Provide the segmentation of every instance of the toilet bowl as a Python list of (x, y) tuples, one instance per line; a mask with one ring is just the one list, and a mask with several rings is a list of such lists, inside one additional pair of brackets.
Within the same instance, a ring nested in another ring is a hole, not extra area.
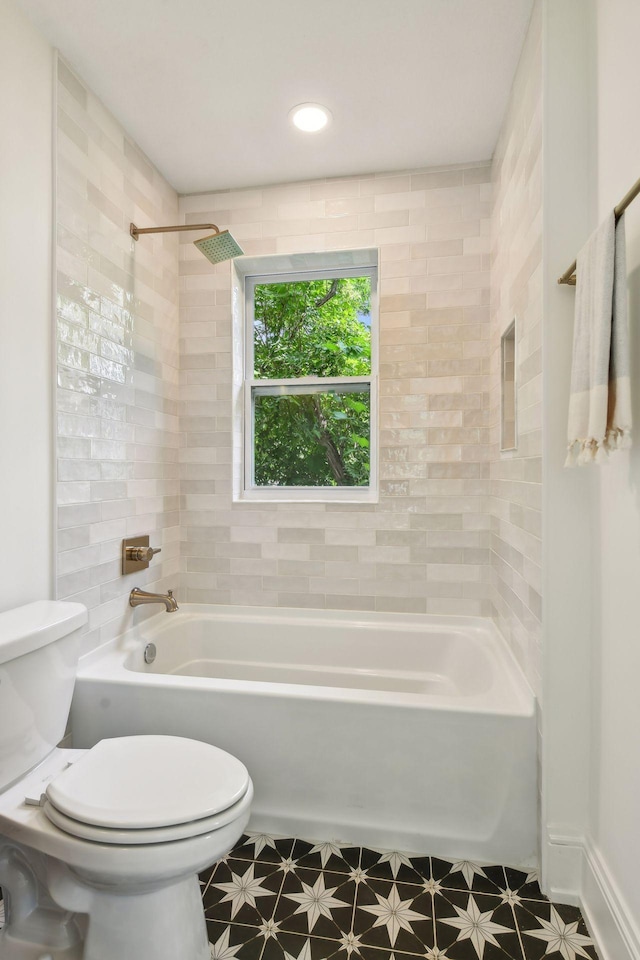
[[(19, 742), (23, 760), (42, 757), (3, 789), (0, 776), (0, 883), (6, 898), (6, 922), (0, 933), (0, 956), (5, 960), (178, 960), (209, 960), (210, 953), (197, 873), (227, 854), (242, 834), (249, 817), (253, 786), (242, 762), (212, 745), (177, 737), (135, 736), (102, 741), (89, 750), (65, 750), (48, 743), (41, 724), (36, 734), (23, 722)], [(10, 683), (19, 645), (6, 643), (11, 631), (0, 614), (0, 683)], [(69, 636), (69, 609), (77, 604), (57, 604), (47, 614), (49, 620), (62, 617), (48, 634)], [(7, 757), (0, 697), (0, 772), (19, 769), (15, 756)], [(58, 642), (49, 638), (39, 647), (32, 644), (21, 660), (38, 659), (37, 654)], [(18, 691), (27, 718), (28, 686), (13, 684), (13, 692)], [(78, 609), (70, 619), (74, 631), (83, 620)], [(65, 651), (63, 673), (68, 682), (69, 650)], [(22, 663), (22, 679), (29, 675)], [(50, 703), (44, 713), (53, 716)], [(55, 685), (55, 672), (47, 686)]]

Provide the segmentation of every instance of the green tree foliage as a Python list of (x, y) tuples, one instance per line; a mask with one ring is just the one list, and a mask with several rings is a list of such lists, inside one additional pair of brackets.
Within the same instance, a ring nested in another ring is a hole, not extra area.
[[(371, 286), (369, 277), (259, 284), (255, 287), (254, 373), (255, 379), (290, 379), (311, 376), (316, 377), (367, 376), (371, 371), (371, 340), (369, 324)], [(311, 486), (369, 485), (370, 395), (361, 385), (354, 385), (355, 392), (334, 392), (330, 387), (323, 393), (259, 395), (255, 397), (255, 481), (257, 485)]]

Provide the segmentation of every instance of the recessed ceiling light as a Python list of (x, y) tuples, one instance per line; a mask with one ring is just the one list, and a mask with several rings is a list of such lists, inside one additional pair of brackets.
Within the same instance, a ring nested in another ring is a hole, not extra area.
[(327, 108), (315, 103), (304, 103), (298, 105), (291, 110), (289, 115), (294, 125), (299, 129), (305, 132), (313, 133), (322, 130), (329, 122), (331, 115)]

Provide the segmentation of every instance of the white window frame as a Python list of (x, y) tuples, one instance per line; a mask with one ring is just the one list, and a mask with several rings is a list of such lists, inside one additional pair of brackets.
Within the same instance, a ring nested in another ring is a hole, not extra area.
[[(240, 499), (250, 501), (275, 502), (378, 502), (378, 496), (378, 278), (377, 266), (363, 266), (277, 271), (245, 276), (244, 370), (243, 387), (243, 481)], [(367, 276), (371, 279), (371, 374), (366, 376), (330, 378), (306, 377), (291, 379), (257, 379), (253, 378), (254, 364), (254, 322), (255, 288), (258, 284), (324, 279), (336, 279)], [(368, 486), (338, 486), (334, 487), (302, 486), (257, 486), (254, 482), (254, 398), (257, 393), (268, 395), (325, 392), (327, 387), (341, 386), (354, 392), (364, 384), (369, 384), (370, 398), (370, 481)]]

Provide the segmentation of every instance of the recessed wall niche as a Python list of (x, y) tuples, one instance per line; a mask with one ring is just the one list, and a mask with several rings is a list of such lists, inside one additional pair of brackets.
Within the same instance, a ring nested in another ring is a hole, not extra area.
[(500, 447), (501, 451), (508, 451), (517, 449), (516, 383), (516, 319), (514, 318), (501, 337), (501, 442)]

